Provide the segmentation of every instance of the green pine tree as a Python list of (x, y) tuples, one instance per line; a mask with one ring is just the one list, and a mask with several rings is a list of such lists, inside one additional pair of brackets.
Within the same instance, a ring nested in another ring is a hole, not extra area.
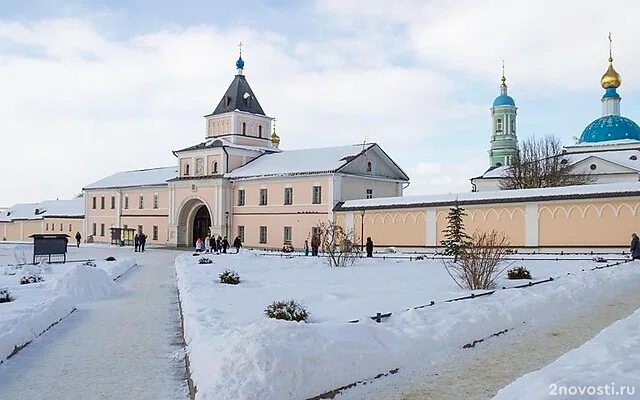
[(464, 208), (460, 207), (456, 201), (455, 205), (449, 209), (447, 217), (448, 224), (446, 229), (443, 230), (444, 238), (441, 242), (441, 245), (445, 247), (444, 254), (454, 256), (454, 263), (456, 262), (465, 249), (469, 247), (471, 243), (471, 238), (465, 231), (463, 217), (467, 215)]

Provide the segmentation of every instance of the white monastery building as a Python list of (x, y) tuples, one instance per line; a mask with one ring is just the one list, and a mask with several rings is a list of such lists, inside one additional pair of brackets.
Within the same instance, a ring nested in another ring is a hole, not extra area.
[(235, 236), (240, 236), (245, 246), (279, 248), (286, 244), (301, 248), (318, 223), (333, 219), (333, 208), (337, 203), (354, 199), (401, 196), (410, 178), (376, 143), (284, 151), (280, 148), (272, 117), (267, 116), (243, 73), (244, 62), (241, 55), (236, 63), (237, 73), (213, 112), (205, 116), (206, 125), (204, 141), (175, 151), (176, 165), (162, 168), (120, 172), (83, 187), (86, 214), (84, 230), (97, 242), (109, 242), (111, 227), (132, 228), (146, 233), (151, 244), (165, 244), (173, 246), (192, 246), (198, 238), (209, 234), (227, 236), (231, 242)]

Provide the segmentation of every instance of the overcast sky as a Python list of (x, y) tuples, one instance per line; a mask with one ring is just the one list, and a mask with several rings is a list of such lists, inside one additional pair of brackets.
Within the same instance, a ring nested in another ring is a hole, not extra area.
[(83, 186), (118, 171), (172, 165), (176, 162), (170, 151), (198, 143), (205, 135), (204, 115), (212, 112), (234, 76), (239, 41), (243, 41), (244, 72), (266, 113), (276, 118), (282, 149), (328, 146), (376, 141), (409, 175), (412, 183), (404, 194), (423, 194), (470, 191), (469, 179), (487, 169), (490, 132), (489, 106), (498, 94), (503, 58), (510, 92), (518, 107), (518, 136), (554, 134), (570, 145), (586, 126), (601, 114), (599, 79), (607, 67), (609, 29), (613, 30), (615, 66), (622, 76), (622, 114), (638, 121), (640, 112), (640, 56), (636, 42), (640, 34), (640, 1), (613, 7), (602, 1), (444, 1), (402, 0), (234, 1), (68, 1), (64, 8), (58, 0), (3, 0), (0, 12), (0, 123), (2, 138), (0, 164), (0, 206), (75, 196)]

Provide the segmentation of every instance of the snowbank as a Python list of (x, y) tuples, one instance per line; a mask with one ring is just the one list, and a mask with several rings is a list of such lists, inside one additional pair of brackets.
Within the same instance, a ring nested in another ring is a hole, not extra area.
[(122, 289), (109, 275), (104, 269), (80, 265), (78, 265), (68, 272), (54, 283), (54, 290), (59, 293), (75, 297), (78, 301), (82, 301), (98, 299), (109, 297), (122, 293)]
[(24, 346), (54, 324), (72, 312), (75, 307), (75, 299), (69, 296), (59, 295), (52, 291), (41, 287), (37, 287), (31, 283), (31, 287), (13, 288), (11, 292), (15, 300), (10, 303), (0, 303), (0, 362), (6, 360), (16, 349)]
[(114, 280), (118, 278), (132, 268), (137, 265), (135, 259), (131, 257), (119, 257), (114, 261), (96, 260), (94, 262), (98, 268), (105, 270), (110, 278)]
[[(569, 314), (576, 309), (599, 301), (640, 283), (640, 270), (635, 263), (608, 269), (564, 276), (550, 283), (523, 289), (500, 290), (493, 295), (475, 300), (449, 303), (438, 302), (435, 306), (393, 314), (385, 323), (377, 324), (366, 317), (358, 324), (319, 319), (309, 324), (268, 320), (257, 310), (264, 309), (260, 292), (275, 288), (284, 300), (297, 290), (296, 283), (278, 281), (278, 275), (268, 282), (243, 281), (238, 287), (225, 287), (214, 280), (216, 272), (225, 268), (237, 255), (217, 256), (213, 265), (198, 265), (196, 256), (184, 255), (176, 258), (176, 269), (184, 319), (185, 336), (192, 374), (198, 399), (305, 399), (362, 379), (370, 378), (421, 358), (434, 358), (448, 348), (457, 347), (503, 330), (516, 328), (526, 322), (552, 320)], [(326, 290), (328, 279), (338, 279), (350, 269), (332, 270), (333, 276), (317, 282), (319, 288)], [(225, 297), (212, 302), (212, 293), (227, 293), (232, 302)], [(262, 258), (262, 269), (269, 271), (274, 261)], [(313, 270), (307, 265), (302, 271), (313, 275)], [(242, 299), (231, 297), (234, 293), (243, 293)], [(379, 287), (367, 287), (375, 294)], [(250, 259), (236, 258), (248, 264)], [(399, 273), (395, 280), (403, 280)], [(208, 275), (201, 271), (214, 271)]]
[(578, 398), (601, 399), (607, 398), (637, 399), (640, 394), (640, 384), (638, 380), (640, 373), (640, 322), (640, 310), (637, 310), (634, 314), (613, 324), (584, 345), (565, 354), (549, 365), (537, 371), (526, 374), (498, 392), (493, 400), (538, 400), (573, 397)]

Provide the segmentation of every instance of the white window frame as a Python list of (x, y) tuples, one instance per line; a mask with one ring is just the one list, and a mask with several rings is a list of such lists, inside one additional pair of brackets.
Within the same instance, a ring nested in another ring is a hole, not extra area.
[(267, 226), (260, 226), (259, 229), (259, 242), (260, 244), (264, 244), (267, 243), (268, 237), (268, 231)]
[(290, 226), (284, 226), (283, 233), (283, 243), (286, 244), (290, 245), (292, 242), (292, 227)]
[(293, 188), (291, 187), (285, 187), (284, 190), (284, 205), (292, 205), (293, 203)]
[(313, 186), (312, 193), (312, 204), (322, 204), (322, 186)]

